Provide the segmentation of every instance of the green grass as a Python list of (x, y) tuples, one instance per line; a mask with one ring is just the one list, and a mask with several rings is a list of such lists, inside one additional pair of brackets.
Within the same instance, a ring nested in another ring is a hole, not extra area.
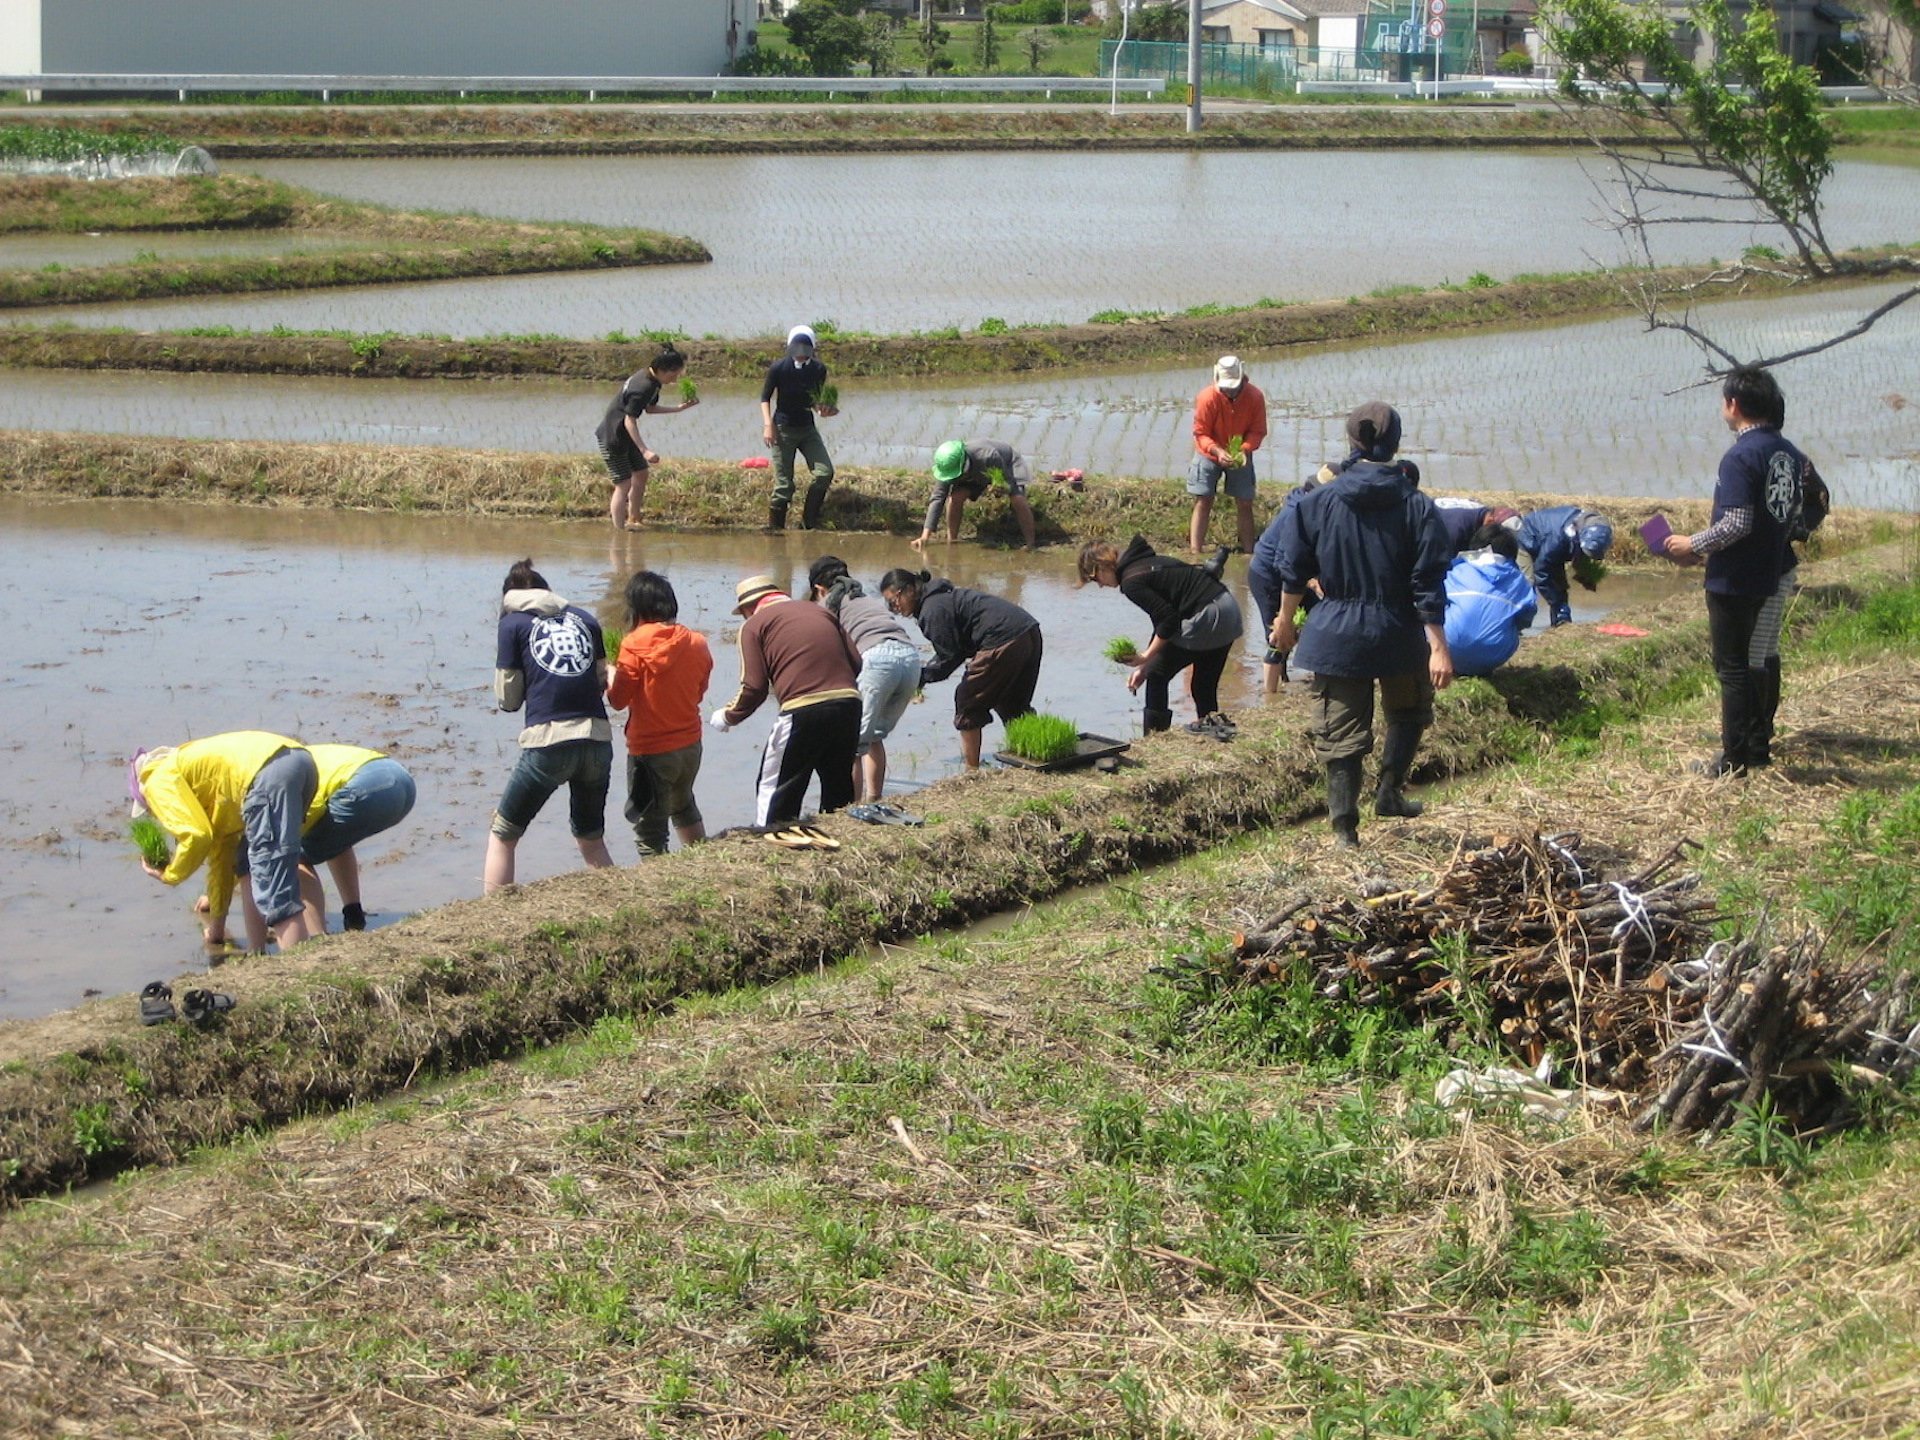
[(177, 152), (184, 144), (180, 140), (140, 131), (107, 134), (85, 129), (34, 124), (0, 126), (0, 163), (40, 161), (59, 162)]
[(165, 868), (171, 859), (167, 833), (161, 825), (150, 816), (140, 816), (131, 820), (129, 827), (130, 837), (145, 861), (158, 868)]
[(1033, 762), (1044, 764), (1064, 759), (1075, 753), (1078, 741), (1078, 728), (1076, 722), (1038, 711), (1009, 721), (1005, 728), (1005, 745), (1010, 753)]

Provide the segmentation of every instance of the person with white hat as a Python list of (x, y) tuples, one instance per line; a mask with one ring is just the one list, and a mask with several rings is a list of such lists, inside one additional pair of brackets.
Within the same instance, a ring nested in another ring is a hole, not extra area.
[(748, 577), (737, 584), (735, 613), (747, 618), (739, 637), (743, 677), (733, 700), (710, 716), (712, 727), (724, 733), (748, 719), (772, 692), (781, 710), (764, 752), (758, 780), (755, 823), (765, 828), (798, 820), (805, 793), (814, 775), (819, 777), (820, 812), (840, 810), (853, 802), (853, 770), (862, 714), (857, 675), (862, 662), (834, 615), (818, 605), (796, 602), (772, 577), (762, 574)]
[(1237, 546), (1242, 553), (1251, 553), (1256, 537), (1253, 504), (1257, 487), (1253, 455), (1267, 435), (1266, 401), (1262, 392), (1248, 381), (1240, 358), (1227, 354), (1214, 365), (1213, 382), (1196, 397), (1193, 427), (1195, 453), (1186, 490), (1195, 498), (1190, 527), (1190, 550), (1197, 555), (1205, 551), (1215, 495), (1224, 481), (1226, 492), (1235, 502), (1237, 513)]
[(816, 356), (816, 332), (808, 325), (795, 325), (787, 334), (786, 353), (769, 367), (761, 394), (764, 442), (773, 453), (774, 479), (767, 529), (774, 532), (784, 530), (795, 485), (794, 465), (796, 453), (806, 458), (812, 476), (803, 507), (802, 528), (813, 529), (836, 471), (814, 420), (838, 414), (825, 365)]

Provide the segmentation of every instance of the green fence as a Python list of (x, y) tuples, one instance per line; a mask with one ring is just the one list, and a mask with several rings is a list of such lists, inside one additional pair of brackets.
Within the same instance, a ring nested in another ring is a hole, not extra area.
[[(1397, 48), (1399, 44), (1436, 44), (1422, 35), (1403, 38), (1381, 26), (1376, 47), (1356, 50), (1313, 47), (1268, 47), (1240, 44), (1209, 44), (1201, 46), (1202, 87), (1233, 87), (1259, 91), (1291, 91), (1300, 80), (1349, 81), (1392, 81), (1433, 78), (1434, 50), (1416, 51)], [(1183, 43), (1103, 40), (1100, 55), (1101, 75), (1113, 75), (1117, 56), (1119, 78), (1161, 77), (1183, 83), (1188, 75), (1188, 46)], [(1467, 72), (1471, 38), (1464, 29), (1450, 32), (1438, 43), (1443, 75)]]

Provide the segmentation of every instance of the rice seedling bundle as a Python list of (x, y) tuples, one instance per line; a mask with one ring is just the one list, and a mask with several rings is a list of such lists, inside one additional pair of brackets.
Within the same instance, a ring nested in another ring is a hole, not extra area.
[(814, 399), (815, 408), (832, 410), (838, 408), (839, 394), (837, 386), (833, 381), (823, 384)]
[(698, 399), (698, 386), (690, 379), (684, 378), (679, 381), (679, 391), (681, 402), (689, 405)]
[(1139, 658), (1140, 652), (1135, 642), (1129, 637), (1121, 636), (1109, 640), (1103, 648), (1103, 655), (1109, 660), (1124, 664), (1131, 663)]
[(152, 816), (140, 816), (131, 820), (129, 827), (130, 836), (145, 861), (157, 868), (165, 868), (169, 863), (171, 858), (167, 832)]
[(1006, 723), (1006, 748), (1012, 754), (1039, 764), (1046, 764), (1070, 757), (1077, 752), (1079, 735), (1077, 724), (1064, 718), (1035, 711)]

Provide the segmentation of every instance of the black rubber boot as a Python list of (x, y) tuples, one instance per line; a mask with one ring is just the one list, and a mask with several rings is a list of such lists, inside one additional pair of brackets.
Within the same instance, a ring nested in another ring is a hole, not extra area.
[(366, 930), (366, 916), (362, 905), (357, 902), (349, 902), (342, 905), (342, 921), (344, 930), (357, 932)]
[(778, 533), (786, 530), (788, 507), (785, 503), (772, 503), (769, 509), (766, 529), (768, 533)]
[(1781, 657), (1776, 655), (1768, 657), (1764, 668), (1751, 670), (1756, 701), (1747, 750), (1749, 766), (1763, 768), (1772, 765), (1771, 746), (1775, 731), (1775, 719), (1781, 696)]
[(1378, 783), (1374, 806), (1376, 815), (1409, 818), (1420, 816), (1424, 808), (1422, 804), (1405, 796), (1402, 789), (1412, 765), (1424, 727), (1406, 722), (1389, 723), (1380, 759)]
[(1233, 552), (1232, 547), (1223, 545), (1217, 547), (1212, 557), (1200, 567), (1218, 580), (1223, 574), (1228, 560)]
[(1158, 710), (1148, 709), (1143, 711), (1143, 732), (1149, 734), (1170, 730), (1173, 716), (1171, 710)]
[(809, 487), (804, 500), (801, 528), (809, 530), (817, 528), (830, 483), (821, 484), (817, 482)]
[(1337, 842), (1341, 847), (1358, 848), (1359, 797), (1363, 761), (1359, 756), (1330, 762), (1326, 765), (1329, 819)]

